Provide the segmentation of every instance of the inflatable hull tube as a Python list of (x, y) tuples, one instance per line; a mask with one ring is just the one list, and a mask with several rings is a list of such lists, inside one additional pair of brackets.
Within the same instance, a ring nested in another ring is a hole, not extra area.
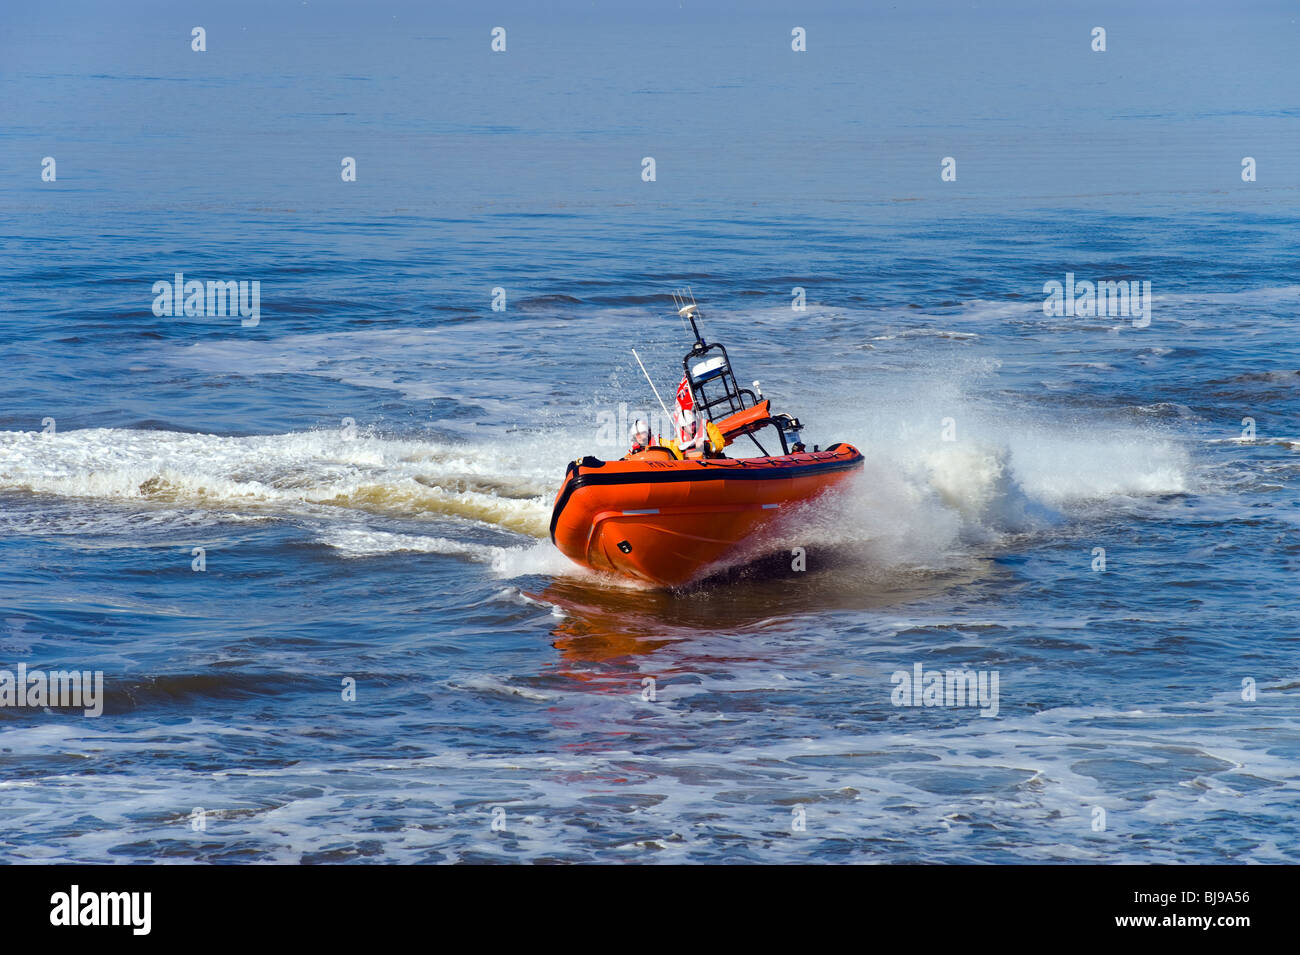
[(620, 461), (604, 462), (590, 457), (571, 463), (555, 501), (550, 527), (552, 540), (560, 551), (580, 565), (663, 587), (687, 585), (753, 542), (790, 505), (814, 498), (863, 467), (863, 455), (851, 445), (837, 444), (824, 451), (745, 459), (729, 458), (676, 460), (670, 452), (655, 447)]

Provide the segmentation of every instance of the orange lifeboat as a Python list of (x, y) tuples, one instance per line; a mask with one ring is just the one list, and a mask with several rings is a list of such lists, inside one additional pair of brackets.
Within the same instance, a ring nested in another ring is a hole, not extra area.
[[(837, 443), (824, 450), (807, 451), (799, 438), (799, 421), (787, 415), (771, 416), (769, 402), (736, 385), (724, 347), (703, 342), (696, 324), (697, 306), (683, 302), (679, 314), (690, 319), (697, 341), (684, 360), (683, 389), (689, 386), (690, 402), (725, 446), (745, 436), (763, 453), (756, 457), (728, 457), (717, 447), (708, 447), (703, 456), (684, 455), (674, 447), (653, 446), (612, 462), (586, 457), (570, 464), (555, 500), (550, 526), (551, 539), (562, 553), (581, 565), (664, 587), (683, 586), (726, 564), (730, 558), (748, 550), (774, 521), (792, 506), (818, 496), (863, 467), (863, 455), (850, 444)], [(783, 453), (770, 455), (755, 435), (773, 431)]]
[(622, 461), (605, 462), (588, 457), (571, 464), (556, 499), (551, 522), (551, 538), (560, 551), (580, 564), (661, 586), (679, 586), (693, 581), (707, 568), (720, 564), (774, 520), (783, 508), (816, 496), (863, 466), (863, 455), (851, 445), (837, 444), (826, 450), (769, 457), (677, 460), (668, 449), (653, 448)]

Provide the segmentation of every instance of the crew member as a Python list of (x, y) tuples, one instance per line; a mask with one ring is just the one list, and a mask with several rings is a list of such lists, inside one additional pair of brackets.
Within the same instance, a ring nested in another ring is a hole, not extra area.
[(716, 424), (698, 416), (690, 409), (682, 409), (677, 413), (678, 427), (677, 441), (671, 442), (671, 446), (682, 457), (699, 458), (697, 457), (712, 458), (724, 457), (723, 451), (726, 441)]
[(646, 450), (650, 445), (650, 427), (645, 419), (637, 418), (631, 429), (631, 453), (637, 453)]
[(703, 453), (707, 440), (706, 430), (700, 424), (695, 413), (692, 409), (686, 408), (680, 410), (677, 415), (678, 423), (677, 446), (683, 455), (688, 455), (694, 452)]

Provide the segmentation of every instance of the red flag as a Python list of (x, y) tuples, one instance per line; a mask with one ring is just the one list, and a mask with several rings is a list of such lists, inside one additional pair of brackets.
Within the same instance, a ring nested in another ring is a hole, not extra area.
[(686, 376), (684, 375), (682, 380), (677, 389), (676, 396), (676, 400), (679, 408), (683, 410), (693, 409), (694, 405), (693, 396)]

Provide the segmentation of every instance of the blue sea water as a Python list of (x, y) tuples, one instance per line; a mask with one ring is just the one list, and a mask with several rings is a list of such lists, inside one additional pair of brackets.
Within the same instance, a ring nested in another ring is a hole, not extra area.
[[(1300, 78), (1294, 5), (850, 5), (439, 6), (312, 4), (12, 4), (0, 11), (0, 542), (0, 668), (102, 670), (104, 714), (0, 704), (0, 858), (6, 861), (403, 862), (1297, 862), (1297, 840), (1300, 298)], [(867, 455), (864, 475), (773, 541), (775, 556), (676, 594), (599, 579), (560, 556), (546, 538), (551, 504), (568, 460), (620, 454), (623, 421), (656, 408), (630, 350), (671, 390), (688, 342), (667, 295), (689, 285), (741, 374), (806, 423), (809, 443), (853, 442)], [(260, 282), (260, 319), (154, 315), (155, 282), (186, 278)], [(894, 674), (915, 667), (997, 673), (998, 710), (894, 705)], [(1045, 283), (1150, 281), (1149, 318), (1045, 314)]]

